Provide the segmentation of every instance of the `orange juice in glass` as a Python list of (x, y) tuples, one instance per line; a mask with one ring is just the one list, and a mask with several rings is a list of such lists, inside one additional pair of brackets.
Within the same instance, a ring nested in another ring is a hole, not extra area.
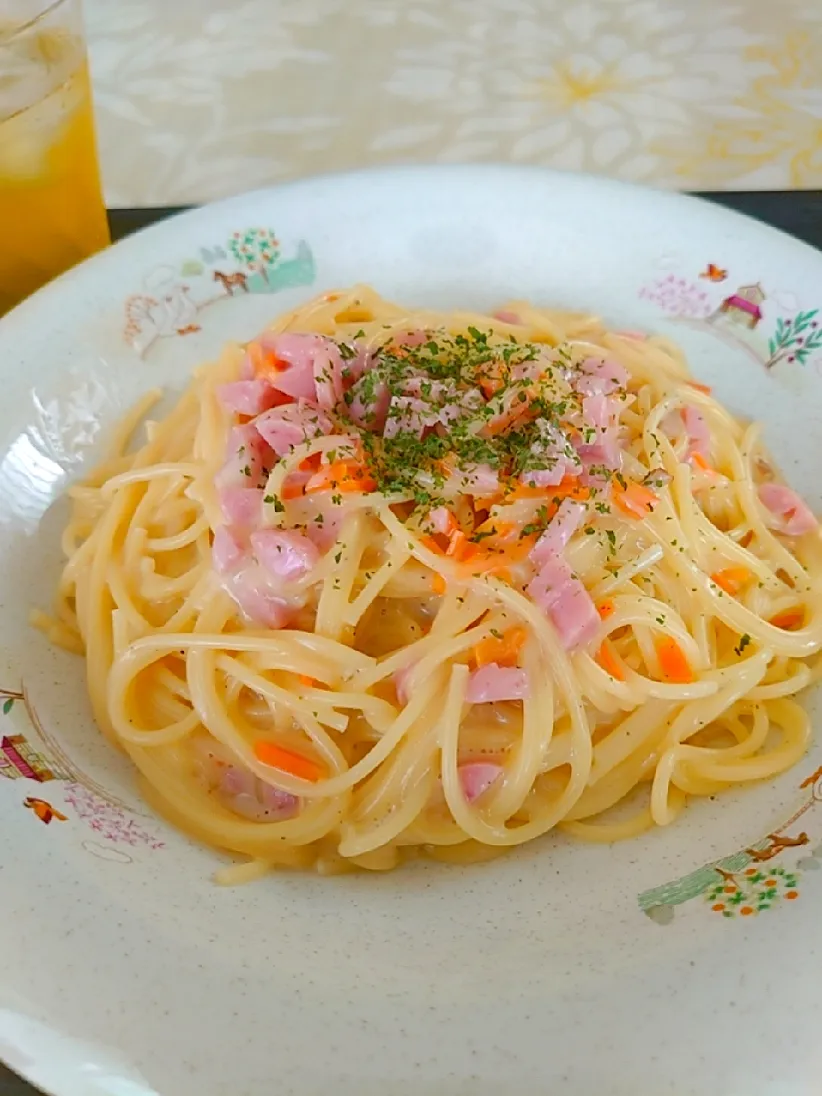
[(50, 279), (110, 242), (98, 167), (89, 76), (79, 0), (0, 0), (0, 315)]

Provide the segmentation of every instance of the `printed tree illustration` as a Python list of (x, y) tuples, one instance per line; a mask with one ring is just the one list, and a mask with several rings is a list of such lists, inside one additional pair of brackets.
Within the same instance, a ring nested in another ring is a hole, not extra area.
[(227, 243), (230, 253), (238, 263), (253, 272), (258, 272), (268, 283), (268, 270), (277, 263), (280, 256), (280, 245), (272, 229), (248, 228), (245, 232), (235, 232)]
[(768, 871), (752, 865), (742, 873), (732, 873), (716, 869), (721, 878), (704, 894), (711, 910), (727, 918), (742, 916), (752, 916), (770, 909), (781, 900), (792, 901), (799, 897), (798, 885), (799, 873), (781, 866), (775, 867)]
[(2, 702), (2, 713), (6, 715), (10, 714), (14, 706), (15, 702), (23, 699), (23, 694), (19, 691), (8, 690), (4, 688), (0, 688), (0, 699)]
[(765, 364), (767, 369), (771, 369), (781, 361), (786, 360), (790, 363), (797, 362), (803, 366), (814, 353), (822, 348), (822, 329), (817, 319), (818, 309), (810, 311), (800, 311), (792, 318), (786, 320), (781, 317), (777, 319), (774, 335), (770, 338), (768, 346), (769, 357)]

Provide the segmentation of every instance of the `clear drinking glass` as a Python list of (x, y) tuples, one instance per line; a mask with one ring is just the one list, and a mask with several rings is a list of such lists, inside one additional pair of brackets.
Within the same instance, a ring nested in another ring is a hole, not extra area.
[(0, 315), (50, 279), (110, 242), (97, 156), (88, 65), (80, 0), (0, 0)]

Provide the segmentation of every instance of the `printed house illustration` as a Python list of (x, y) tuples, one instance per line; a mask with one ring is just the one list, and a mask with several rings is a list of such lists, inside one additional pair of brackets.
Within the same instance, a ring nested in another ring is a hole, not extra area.
[(762, 311), (760, 307), (766, 296), (759, 283), (740, 287), (735, 293), (723, 300), (719, 307), (709, 318), (712, 323), (723, 320), (738, 324), (752, 330), (759, 324), (763, 317)]
[(53, 780), (71, 780), (70, 774), (64, 772), (37, 753), (22, 735), (13, 735), (0, 738), (0, 776), (12, 779), (27, 778), (41, 783)]

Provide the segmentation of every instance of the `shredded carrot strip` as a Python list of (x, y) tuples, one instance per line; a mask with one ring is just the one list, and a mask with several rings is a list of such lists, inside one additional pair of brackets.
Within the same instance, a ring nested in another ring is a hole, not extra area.
[(496, 378), (488, 377), (484, 377), (480, 382), (480, 386), (487, 400), (490, 399), (499, 391), (502, 386), (502, 381)]
[(281, 499), (283, 501), (289, 501), (304, 495), (304, 484), (298, 484), (294, 483), (290, 484), (284, 483), (280, 493)]
[(441, 596), (446, 593), (446, 582), (443, 576), (439, 573), (435, 572), (432, 578), (432, 587), (434, 594)]
[(283, 367), (288, 364), (277, 357), (273, 350), (265, 349), (258, 340), (247, 344), (246, 350), (255, 375), (261, 375), (281, 372)]
[(695, 381), (688, 381), (689, 386), (707, 395), (712, 395), (712, 387)]
[(598, 664), (611, 676), (617, 680), (621, 681), (625, 681), (625, 674), (622, 666), (610, 641), (606, 638), (601, 645), (595, 657)]
[(518, 501), (522, 499), (561, 500), (566, 498), (578, 501), (584, 501), (590, 498), (592, 489), (580, 483), (577, 477), (567, 476), (557, 486), (536, 487), (525, 484), (519, 484), (506, 496), (506, 500)]
[(322, 454), (318, 452), (311, 454), (311, 455), (300, 462), (299, 469), (302, 471), (318, 472), (322, 463)]
[(306, 493), (313, 493), (325, 490), (330, 490), (340, 493), (370, 492), (375, 490), (377, 485), (366, 466), (353, 460), (332, 462), (327, 468), (322, 468), (316, 475), (316, 481), (306, 486)]
[(320, 763), (304, 755), (297, 753), (268, 741), (261, 740), (254, 743), (254, 754), (263, 763), (286, 773), (308, 781), (315, 782), (322, 778), (325, 774), (325, 769)]
[(662, 675), (667, 681), (683, 684), (692, 683), (696, 678), (683, 650), (674, 638), (670, 636), (660, 636), (654, 641)]
[(424, 535), (419, 538), (422, 545), (434, 553), (440, 555), (445, 555), (446, 551), (440, 544), (434, 536), (430, 535)]
[(647, 517), (648, 513), (653, 512), (654, 506), (659, 500), (658, 496), (648, 487), (634, 481), (625, 481), (625, 487), (616, 478), (612, 485), (613, 502), (625, 514), (630, 517), (641, 518)]
[(317, 684), (314, 678), (308, 675), (300, 674), (298, 677), (299, 682), (306, 687), (313, 687)]
[(458, 560), (464, 558), (464, 554), (469, 551), (469, 544), (468, 539), (462, 529), (456, 528), (449, 534), (449, 543), (445, 554)]
[(478, 668), (491, 663), (495, 663), (501, 666), (515, 666), (519, 652), (527, 637), (527, 631), (521, 627), (514, 627), (509, 629), (499, 637), (489, 636), (475, 644), (473, 648), (473, 661)]
[(692, 452), (689, 458), (694, 465), (704, 472), (713, 473), (715, 470), (701, 454), (697, 452)]
[(601, 601), (597, 606), (597, 610), (602, 620), (605, 620), (613, 614), (615, 610), (615, 605), (612, 599), (606, 598)]
[(781, 611), (771, 618), (770, 617), (769, 623), (784, 630), (792, 630), (803, 625), (805, 617), (804, 610), (800, 608), (794, 608)]
[(727, 593), (734, 596), (739, 593), (742, 589), (752, 578), (752, 573), (747, 567), (739, 565), (723, 569), (714, 573), (710, 576), (713, 582)]
[(451, 510), (448, 510), (447, 526), (446, 535), (451, 535), (460, 529), (459, 524), (454, 514)]

